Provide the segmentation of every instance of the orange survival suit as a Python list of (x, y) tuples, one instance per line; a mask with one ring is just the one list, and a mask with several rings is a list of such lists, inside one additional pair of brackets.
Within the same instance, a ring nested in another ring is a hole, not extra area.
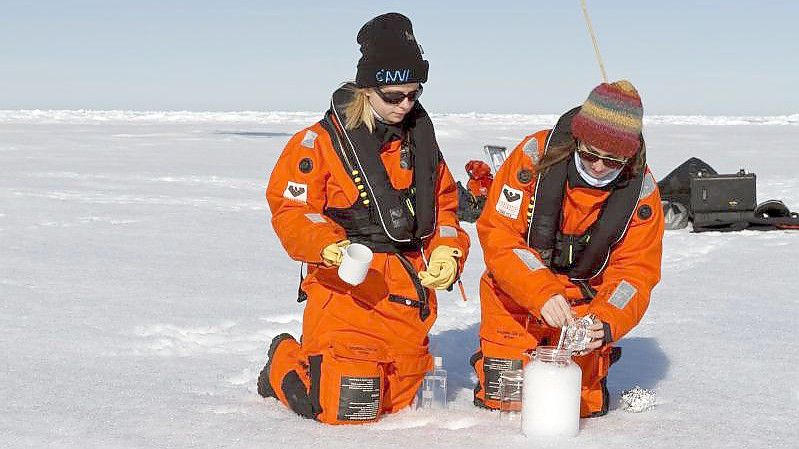
[[(266, 195), (271, 210), (273, 227), (290, 257), (308, 264), (308, 273), (300, 285), (300, 301), (307, 300), (304, 313), (301, 345), (286, 333), (275, 337), (269, 351), (269, 362), (263, 374), (269, 380), (264, 389), (300, 415), (330, 424), (367, 423), (411, 404), (425, 373), (433, 367), (428, 349), (428, 332), (436, 318), (436, 293), (421, 286), (417, 277), (433, 249), (442, 244), (461, 250), (460, 271), (469, 249), (469, 236), (461, 229), (456, 216), (457, 187), (438, 149), (430, 119), (418, 101), (399, 127), (378, 122), (376, 132), (370, 133), (364, 124), (353, 130), (343, 129), (346, 118), (343, 113), (351, 93), (344, 88), (336, 91), (324, 119), (292, 136), (271, 173)], [(325, 246), (345, 239), (367, 245), (375, 254), (365, 281), (357, 286), (348, 285), (337, 276), (337, 268), (321, 266), (321, 251)]]
[(664, 224), (657, 184), (648, 169), (635, 176), (624, 170), (607, 188), (594, 188), (581, 179), (574, 166), (574, 154), (549, 169), (544, 176), (536, 172), (536, 165), (551, 141), (573, 138), (570, 129), (571, 119), (580, 108), (576, 108), (560, 118), (554, 129), (541, 131), (526, 137), (514, 150), (498, 172), (477, 226), (487, 268), (480, 281), (481, 313), (480, 350), (470, 359), (478, 378), (474, 399), (476, 405), (494, 409), (499, 407), (498, 378), (504, 370), (521, 368), (528, 360), (525, 353), (540, 345), (557, 345), (561, 330), (547, 326), (539, 311), (550, 297), (560, 293), (567, 299), (578, 317), (593, 314), (605, 324), (605, 345), (575, 360), (582, 369), (581, 417), (600, 416), (607, 413), (609, 400), (606, 381), (609, 366), (620, 356), (620, 348), (612, 346), (638, 323), (647, 309), (651, 290), (659, 282)]
[(493, 181), (493, 176), (491, 173), (491, 168), (485, 162), (477, 160), (471, 160), (465, 165), (465, 169), (469, 177), (469, 181), (467, 183), (467, 188), (472, 195), (476, 197), (486, 197), (489, 189)]

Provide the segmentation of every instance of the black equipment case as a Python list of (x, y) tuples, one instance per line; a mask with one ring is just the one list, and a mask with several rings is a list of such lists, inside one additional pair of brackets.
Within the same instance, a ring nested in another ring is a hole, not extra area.
[(718, 226), (728, 226), (734, 223), (746, 223), (754, 218), (754, 212), (757, 205), (756, 198), (756, 177), (754, 173), (747, 173), (742, 169), (736, 174), (708, 174), (700, 173), (690, 178), (690, 205), (693, 216), (694, 228), (712, 228)]
[(799, 229), (799, 213), (790, 211), (784, 203), (778, 200), (769, 200), (757, 205), (756, 200), (756, 177), (754, 173), (747, 173), (742, 169), (736, 174), (719, 174), (709, 165), (700, 159), (692, 157), (675, 169), (658, 183), (661, 194), (666, 222), (666, 229), (681, 229), (687, 226), (689, 220), (693, 220), (693, 232), (755, 230)]

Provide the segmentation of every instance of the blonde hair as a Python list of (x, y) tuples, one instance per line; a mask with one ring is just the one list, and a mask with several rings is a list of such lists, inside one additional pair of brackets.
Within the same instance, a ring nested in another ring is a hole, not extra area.
[(364, 124), (370, 132), (373, 132), (375, 125), (375, 117), (367, 95), (371, 88), (361, 88), (353, 86), (349, 86), (346, 88), (352, 92), (352, 99), (346, 104), (344, 113), (346, 117), (345, 127), (348, 131), (356, 128), (362, 124)]

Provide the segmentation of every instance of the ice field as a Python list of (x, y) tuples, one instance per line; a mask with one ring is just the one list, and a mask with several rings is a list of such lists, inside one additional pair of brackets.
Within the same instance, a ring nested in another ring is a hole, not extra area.
[[(484, 266), (474, 225), (463, 224), (472, 236), (472, 249), (463, 278), (469, 301), (464, 303), (455, 292), (439, 295), (439, 319), (432, 331), (433, 353), (443, 356), (449, 379), (451, 408), (444, 411), (406, 410), (367, 426), (333, 427), (300, 418), (273, 400), (259, 397), (254, 386), (272, 336), (285, 331), (299, 336), (303, 306), (296, 302), (299, 263), (289, 260), (272, 231), (263, 191), (274, 162), (291, 134), (321, 118), (321, 113), (202, 113), (50, 111), (0, 111), (0, 399), (0, 447), (116, 448), (464, 448), (509, 447), (796, 448), (799, 399), (797, 377), (799, 296), (796, 292), (799, 231), (715, 233), (692, 234), (688, 230), (666, 231), (662, 277), (642, 324), (620, 342), (624, 357), (611, 370), (608, 382), (614, 406), (606, 417), (582, 421), (580, 436), (564, 442), (536, 442), (526, 439), (509, 423), (471, 405), (472, 372), (467, 360), (476, 347), (479, 317), (478, 280)], [(650, 166), (658, 180), (690, 156), (700, 157), (722, 174), (744, 168), (757, 174), (758, 200), (781, 199), (793, 210), (799, 210), (799, 115), (774, 117), (655, 116), (644, 125)], [(464, 163), (482, 157), (482, 144), (513, 146), (525, 135), (553, 125), (557, 115), (434, 114), (433, 118), (442, 151), (455, 177), (465, 182)], [(636, 415), (617, 409), (618, 391), (638, 385), (657, 391), (657, 408)]]

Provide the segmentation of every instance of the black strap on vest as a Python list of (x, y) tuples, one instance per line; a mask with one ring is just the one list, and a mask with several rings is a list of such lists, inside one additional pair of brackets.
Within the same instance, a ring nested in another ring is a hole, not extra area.
[[(528, 245), (537, 251), (547, 266), (554, 271), (566, 275), (581, 288), (586, 297), (592, 297), (596, 293), (584, 282), (596, 276), (604, 269), (613, 247), (623, 237), (635, 211), (638, 201), (644, 177), (644, 171), (631, 178), (623, 178), (614, 183), (610, 194), (604, 203), (597, 219), (583, 235), (568, 235), (561, 233), (562, 208), (565, 191), (568, 185), (569, 171), (574, 162), (573, 155), (552, 166), (544, 173), (539, 173), (536, 186), (534, 206), (528, 230)], [(562, 143), (567, 139), (573, 139), (571, 132), (571, 120), (581, 108), (577, 107), (562, 116), (548, 137), (545, 150), (555, 143)]]
[(410, 278), (417, 294), (420, 319), (424, 322), (430, 314), (429, 300), (426, 288), (421, 283), (418, 277), (418, 274), (409, 260), (404, 256), (398, 253), (397, 256)]
[[(325, 213), (344, 227), (350, 237), (371, 241), (380, 248), (385, 240), (405, 247), (412, 246), (419, 247), (422, 239), (430, 236), (435, 230), (436, 203), (435, 192), (440, 154), (430, 118), (418, 102), (403, 121), (410, 149), (413, 153), (414, 169), (413, 191), (409, 192), (393, 188), (380, 156), (382, 142), (363, 125), (348, 131), (341, 124), (346, 122), (344, 110), (352, 95), (352, 85), (346, 85), (334, 92), (330, 109), (320, 123), (331, 135), (336, 152), (353, 177), (361, 177), (365, 195), (348, 211), (327, 209)], [(362, 209), (369, 210), (369, 221), (360, 221), (365, 217)], [(383, 238), (378, 237), (379, 232), (371, 225), (377, 225), (382, 232)], [(358, 217), (358, 222), (349, 221), (349, 217)], [(363, 199), (369, 199), (365, 205)]]
[[(420, 250), (421, 246), (421, 241), (415, 238), (408, 242), (397, 242), (390, 239), (381, 224), (379, 216), (375, 208), (368, 205), (372, 201), (365, 201), (359, 197), (355, 204), (344, 208), (335, 208), (329, 207), (323, 212), (346, 231), (347, 237), (351, 242), (364, 244), (374, 252), (391, 253)], [(343, 133), (332, 117), (330, 121), (324, 120), (320, 122), (333, 138), (333, 146), (337, 154), (346, 167), (349, 173), (359, 173), (351, 176), (355, 179), (360, 179), (360, 171), (356, 169), (355, 161), (350, 159), (347, 152), (342, 151), (343, 146), (341, 142), (344, 137)], [(406, 199), (414, 198), (411, 204), (415, 210), (415, 198), (412, 194), (412, 189), (400, 191)], [(356, 183), (362, 189), (365, 185)]]
[[(421, 246), (420, 242), (412, 241), (406, 244), (400, 244), (391, 240), (387, 235), (380, 223), (379, 217), (373, 207), (369, 207), (364, 200), (359, 197), (355, 204), (344, 208), (326, 208), (324, 213), (345, 230), (348, 239), (352, 242), (367, 245), (373, 252), (396, 253), (408, 250), (418, 250)], [(333, 141), (333, 147), (345, 167), (354, 179), (359, 179), (356, 162), (348, 157), (349, 153), (342, 150), (344, 146), (342, 141), (345, 137), (334, 117), (329, 116), (319, 123), (327, 130)], [(366, 188), (361, 184), (355, 183), (361, 189)]]
[(422, 321), (427, 319), (431, 313), (427, 289), (421, 285), (417, 272), (411, 263), (402, 253), (409, 251), (421, 251), (423, 239), (429, 237), (435, 231), (436, 205), (435, 193), (438, 165), (442, 159), (429, 117), (418, 101), (403, 121), (405, 135), (403, 143), (411, 153), (414, 176), (411, 188), (399, 190), (393, 188), (380, 155), (383, 142), (370, 132), (363, 124), (352, 130), (346, 130), (342, 124), (346, 122), (345, 107), (352, 95), (352, 85), (346, 85), (334, 92), (330, 109), (320, 123), (331, 137), (334, 149), (356, 185), (361, 185), (366, 195), (359, 197), (354, 205), (344, 208), (326, 208), (323, 213), (345, 229), (349, 241), (366, 245), (374, 252), (391, 253), (397, 256), (413, 284), (418, 300), (411, 304), (419, 307), (419, 314)]

